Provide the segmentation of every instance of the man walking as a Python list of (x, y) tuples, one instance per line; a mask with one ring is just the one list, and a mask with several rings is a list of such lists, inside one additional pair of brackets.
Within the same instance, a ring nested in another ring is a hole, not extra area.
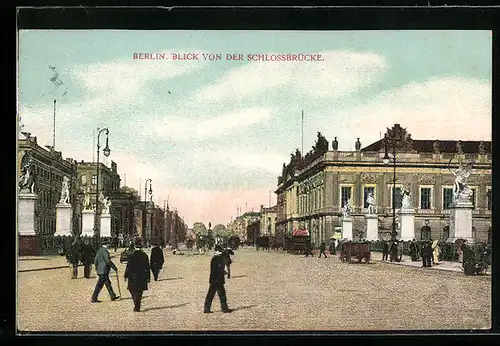
[(308, 257), (310, 254), (312, 258), (314, 256), (312, 252), (311, 245), (311, 240), (308, 238), (306, 241), (305, 257)]
[(92, 296), (92, 302), (96, 303), (100, 302), (97, 297), (105, 284), (112, 301), (118, 300), (119, 296), (117, 296), (113, 290), (109, 277), (109, 273), (111, 268), (117, 272), (117, 268), (114, 263), (110, 260), (110, 256), (108, 248), (110, 244), (109, 240), (105, 240), (101, 248), (97, 252), (95, 258), (95, 264), (96, 272), (98, 276), (98, 280), (96, 284), (95, 289)]
[(82, 253), (82, 260), (84, 267), (84, 277), (86, 278), (90, 278), (91, 272), (91, 267), (94, 261), (94, 260), (96, 253), (95, 249), (92, 246), (89, 239), (86, 239), (83, 246)]
[(228, 308), (226, 294), (224, 286), (225, 282), (224, 267), (224, 260), (222, 256), (223, 248), (219, 245), (215, 245), (215, 253), (211, 261), (209, 283), (209, 289), (206, 296), (204, 306), (204, 313), (211, 313), (211, 308), (212, 302), (216, 291), (218, 295), (220, 300), (222, 312), (229, 313), (234, 310)]
[(393, 240), (390, 251), (391, 252), (390, 257), (390, 262), (397, 261), (398, 253), (398, 247), (397, 240), (395, 240), (394, 242)]
[(319, 258), (321, 258), (322, 253), (326, 259), (327, 257), (325, 252), (326, 246), (326, 244), (323, 240), (320, 245), (320, 251)]
[(164, 257), (162, 249), (155, 243), (151, 251), (151, 258), (150, 262), (151, 272), (153, 273), (154, 281), (158, 281), (158, 277), (159, 273), (163, 266), (164, 262)]
[(139, 312), (140, 310), (143, 291), (148, 290), (148, 284), (151, 278), (149, 260), (146, 253), (142, 251), (142, 242), (140, 238), (136, 239), (134, 252), (129, 256), (124, 275), (125, 281), (129, 280), (127, 287), (132, 297), (134, 304), (133, 312)]
[(74, 240), (69, 247), (66, 252), (66, 258), (69, 263), (70, 263), (71, 273), (71, 279), (77, 279), (78, 275), (78, 265), (80, 260), (81, 250), (81, 243), (80, 239), (77, 235)]
[(224, 262), (224, 264), (227, 269), (227, 278), (229, 279), (231, 276), (231, 271), (230, 266), (232, 262), (230, 255), (234, 255), (234, 253), (231, 249), (227, 248), (223, 250), (222, 255)]

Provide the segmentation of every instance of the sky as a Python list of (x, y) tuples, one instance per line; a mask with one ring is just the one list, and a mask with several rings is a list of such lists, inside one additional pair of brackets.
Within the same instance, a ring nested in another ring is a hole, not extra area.
[[(116, 162), (123, 183), (144, 194), (144, 179), (152, 179), (153, 199), (161, 207), (167, 199), (171, 208), (176, 208), (189, 226), (197, 222), (226, 224), (240, 211), (258, 211), (261, 205), (275, 205), (277, 182), (284, 162), (289, 163), (290, 154), (302, 146), (301, 112), (304, 112), (304, 152), (310, 151), (319, 130), (331, 142), (336, 135), (340, 150), (353, 150), (357, 137), (364, 147), (377, 140), (396, 122), (412, 133), (412, 139), (491, 140), (492, 37), (490, 31), (143, 31), (110, 30), (25, 30), (18, 33), (18, 110), (24, 130), (36, 135), (41, 146), (52, 145), (53, 99), (57, 98), (56, 117), (56, 147), (64, 156), (92, 162), (96, 149), (96, 129), (108, 127), (111, 154), (103, 163)], [(282, 62), (246, 61), (247, 54), (301, 54), (321, 54), (323, 61)], [(169, 60), (133, 59), (134, 53), (165, 53)], [(198, 53), (199, 60), (172, 60), (173, 54)], [(203, 54), (222, 54), (219, 61), (203, 60)], [(243, 61), (226, 60), (226, 54), (243, 54)], [(50, 80), (55, 71), (63, 85), (57, 86)]]

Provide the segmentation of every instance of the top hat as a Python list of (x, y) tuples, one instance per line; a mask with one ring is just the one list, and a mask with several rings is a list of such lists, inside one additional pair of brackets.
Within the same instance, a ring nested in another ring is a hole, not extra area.
[(139, 238), (137, 238), (134, 240), (134, 244), (136, 248), (141, 248), (143, 247), (143, 243), (141, 238), (137, 237)]

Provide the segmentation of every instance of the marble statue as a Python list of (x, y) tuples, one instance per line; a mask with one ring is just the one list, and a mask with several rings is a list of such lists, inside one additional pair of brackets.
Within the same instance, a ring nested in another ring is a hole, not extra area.
[(367, 197), (366, 201), (368, 204), (368, 214), (376, 214), (376, 207), (375, 200), (373, 195), (374, 194), (370, 192)]
[(84, 210), (89, 210), (90, 208), (90, 189), (88, 186), (87, 189), (84, 195)]
[(356, 151), (360, 151), (361, 147), (361, 145), (360, 138), (357, 138), (357, 141), (355, 143), (355, 147)]
[(479, 154), (484, 155), (486, 153), (485, 146), (485, 142), (483, 141), (481, 141), (478, 147)]
[(335, 136), (334, 141), (332, 141), (332, 148), (334, 151), (338, 150), (338, 145), (337, 136), (336, 138)]
[(470, 202), (472, 195), (472, 191), (467, 183), (467, 179), (471, 174), (473, 163), (471, 162), (467, 164), (460, 163), (460, 166), (455, 170), (449, 169), (451, 173), (455, 176), (455, 179), (453, 189), (453, 200), (456, 204), (456, 202)]
[(62, 183), (61, 196), (59, 203), (69, 204), (69, 181), (68, 177), (64, 176), (63, 179)]
[(440, 152), (440, 144), (439, 140), (436, 140), (433, 145), (433, 147), (434, 153), (439, 154)]
[(103, 207), (102, 213), (105, 214), (109, 214), (110, 205), (111, 205), (110, 201), (105, 197), (104, 196), (101, 191), (99, 198), (100, 202), (102, 203)]
[(348, 200), (347, 200), (342, 209), (342, 213), (344, 218), (349, 218), (350, 216), (351, 211), (351, 207)]
[(411, 209), (412, 207), (412, 202), (410, 194), (410, 189), (407, 187), (403, 187), (401, 188), (402, 194), (402, 209)]
[(35, 175), (35, 170), (34, 163), (32, 159), (30, 153), (26, 152), (23, 157), (21, 161), (22, 175), (19, 182), (20, 192), (34, 193)]
[(457, 154), (462, 155), (464, 153), (463, 150), (463, 146), (461, 140), (458, 140), (456, 144), (456, 146)]

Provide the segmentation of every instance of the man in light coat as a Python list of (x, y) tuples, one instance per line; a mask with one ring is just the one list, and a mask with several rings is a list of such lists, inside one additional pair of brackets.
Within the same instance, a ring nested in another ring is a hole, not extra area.
[(114, 263), (110, 260), (110, 256), (108, 248), (110, 245), (110, 241), (105, 241), (101, 247), (97, 252), (94, 260), (96, 272), (98, 276), (98, 280), (96, 284), (95, 289), (92, 296), (92, 302), (96, 303), (100, 302), (97, 297), (105, 284), (112, 301), (118, 300), (119, 296), (117, 296), (113, 290), (109, 277), (109, 273), (112, 268), (117, 273), (117, 268)]

